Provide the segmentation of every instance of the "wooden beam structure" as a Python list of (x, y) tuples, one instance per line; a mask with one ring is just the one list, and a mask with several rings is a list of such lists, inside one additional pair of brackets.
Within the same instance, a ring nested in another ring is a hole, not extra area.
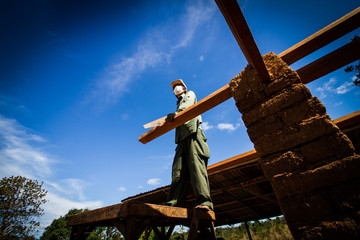
[[(360, 26), (360, 7), (314, 34), (278, 55), (289, 65), (324, 46), (330, 42), (335, 40)], [(139, 141), (145, 144), (181, 125), (187, 121), (207, 111), (232, 97), (230, 87), (228, 84), (221, 88), (195, 104), (176, 115), (173, 122), (166, 122), (161, 125), (150, 130), (139, 137)], [(303, 83), (308, 83), (318, 78), (338, 69), (360, 57), (357, 43), (350, 43), (339, 49), (297, 70)], [(237, 3), (235, 4), (233, 0), (216, 0), (217, 4), (224, 10), (224, 17), (230, 21), (229, 26), (231, 25), (235, 32), (242, 36), (241, 39), (245, 39), (249, 38), (249, 33), (245, 34), (240, 29), (240, 25), (248, 29), (246, 22), (237, 23), (237, 16), (238, 10), (231, 10), (232, 6), (239, 7)], [(255, 42), (251, 44), (251, 40), (240, 40), (244, 42), (243, 46), (256, 52), (253, 47), (257, 48)], [(249, 59), (258, 59), (255, 53), (254, 57), (252, 51), (248, 53)], [(252, 60), (254, 63), (259, 61)], [(235, 36), (235, 38), (241, 38)]]
[(339, 128), (341, 129), (358, 124), (360, 121), (360, 110), (357, 111), (339, 118), (334, 120), (334, 121)]
[[(193, 237), (188, 239), (195, 239), (196, 233), (199, 227), (204, 227), (199, 223), (205, 222), (210, 229), (215, 235), (213, 222), (216, 220), (214, 211), (205, 211), (200, 209), (194, 210), (190, 210), (185, 208), (173, 207), (161, 205), (145, 203), (134, 201), (125, 201), (125, 202), (114, 205), (93, 210), (69, 216), (67, 220), (67, 225), (72, 227), (72, 231), (71, 240), (83, 239), (87, 232), (92, 230), (97, 226), (114, 226), (118, 228), (121, 233), (125, 236), (126, 240), (133, 240), (138, 239), (143, 232), (149, 227), (153, 229), (160, 239), (169, 239), (174, 226), (180, 224), (192, 227)], [(169, 226), (169, 232), (159, 232), (157, 228), (159, 226)], [(214, 236), (210, 239), (215, 239)]]
[(356, 40), (358, 41), (353, 41), (338, 49), (324, 56), (305, 66), (301, 68), (296, 71), (300, 77), (303, 83), (306, 84), (321, 77), (326, 75), (359, 59), (360, 59), (360, 40)]
[(360, 24), (360, 6), (354, 10), (341, 18), (315, 33), (292, 47), (281, 53), (278, 56), (289, 65), (299, 60), (321, 48), (350, 32), (358, 28)]
[(270, 81), (270, 77), (263, 60), (259, 50), (254, 39), (243, 14), (236, 0), (215, 0), (216, 4), (217, 4), (234, 36), (242, 51), (249, 64), (255, 69), (260, 79), (264, 82)]
[(207, 168), (208, 174), (209, 175), (215, 174), (221, 171), (227, 171), (234, 168), (238, 167), (242, 165), (246, 165), (259, 160), (259, 156), (255, 150), (251, 150), (251, 151), (244, 153), (238, 155), (233, 157), (214, 164), (210, 166)]
[[(210, 184), (215, 187), (210, 191), (215, 204), (216, 220), (213, 212), (200, 218), (204, 220), (207, 228), (211, 227), (210, 217), (216, 226), (227, 224), (231, 224), (263, 218), (278, 216), (282, 213), (277, 204), (275, 196), (270, 184), (260, 170), (259, 158), (255, 149), (212, 165), (208, 167), (208, 172)], [(85, 239), (86, 236), (98, 226), (116, 226), (127, 239), (136, 239), (144, 230), (147, 235), (153, 230), (160, 239), (168, 239), (175, 225), (183, 225), (190, 226), (193, 219), (192, 210), (184, 208), (171, 207), (157, 204), (164, 204), (166, 197), (165, 191), (170, 187), (166, 186), (150, 192), (131, 197), (118, 204), (82, 213), (68, 217), (67, 221), (69, 226), (72, 226), (72, 240)], [(334, 120), (338, 127), (345, 131), (359, 132), (360, 120), (360, 110)], [(188, 204), (196, 200), (195, 198), (190, 194), (187, 199)], [(165, 233), (166, 225), (170, 228)], [(158, 226), (162, 231), (157, 231)], [(211, 239), (211, 235), (210, 237), (201, 239)], [(148, 203), (143, 202), (152, 202), (152, 204)], [(258, 166), (254, 166), (257, 162)], [(246, 172), (242, 170), (246, 168)], [(200, 224), (194, 224), (200, 226)]]

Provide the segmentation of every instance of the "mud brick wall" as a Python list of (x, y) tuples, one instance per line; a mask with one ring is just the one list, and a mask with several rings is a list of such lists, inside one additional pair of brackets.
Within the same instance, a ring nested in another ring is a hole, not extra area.
[(271, 78), (265, 85), (257, 76), (254, 69), (248, 66), (237, 76), (231, 80), (230, 87), (237, 106), (241, 114), (249, 136), (259, 154), (263, 172), (271, 183), (280, 206), (290, 229), (295, 239), (360, 239), (360, 156), (355, 154), (353, 145), (346, 135), (342, 133), (327, 114), (324, 106), (317, 98), (312, 96), (310, 91), (301, 81), (298, 75), (275, 54), (271, 53), (264, 56), (264, 61)]

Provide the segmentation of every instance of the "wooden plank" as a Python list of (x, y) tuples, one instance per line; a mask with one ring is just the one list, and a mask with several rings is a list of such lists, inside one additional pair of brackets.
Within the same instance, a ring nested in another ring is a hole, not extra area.
[(301, 68), (296, 71), (304, 84), (308, 83), (321, 77), (326, 75), (359, 59), (360, 57), (360, 41), (352, 41), (344, 46), (328, 54)]
[(147, 217), (175, 218), (178, 219), (188, 219), (188, 210), (185, 208), (174, 207), (168, 206), (145, 203), (130, 201), (125, 201), (125, 202), (118, 204), (89, 211), (70, 216), (68, 217), (67, 224), (70, 226), (108, 221), (112, 221), (118, 219), (125, 219), (131, 216), (136, 216), (140, 218)]
[(128, 216), (148, 217), (159, 217), (170, 218), (183, 219), (187, 219), (188, 217), (188, 211), (186, 208), (174, 207), (162, 205), (153, 204), (136, 202), (132, 202), (129, 208)]
[(225, 101), (232, 97), (231, 91), (228, 84), (223, 87), (193, 105), (176, 115), (173, 122), (165, 122), (161, 125), (150, 130), (141, 136), (139, 137), (139, 141), (145, 144), (164, 134), (188, 121), (201, 114), (207, 111)]
[(339, 118), (334, 120), (335, 124), (341, 129), (343, 129), (360, 123), (360, 110), (354, 112)]
[(146, 128), (150, 128), (154, 127), (159, 126), (165, 122), (166, 116), (164, 117), (162, 117), (151, 122), (144, 125), (143, 126), (146, 130)]
[(250, 30), (247, 23), (245, 18), (236, 0), (215, 0), (216, 4), (217, 4), (234, 36), (240, 47), (248, 62), (257, 72), (260, 78), (264, 82), (269, 81), (270, 77), (258, 48)]
[(70, 226), (97, 222), (114, 219), (121, 218), (125, 216), (124, 213), (123, 209), (124, 209), (123, 203), (119, 203), (121, 204), (118, 204), (93, 210), (81, 213), (74, 215), (68, 217), (67, 224)]
[(350, 32), (354, 30), (360, 26), (360, 6), (354, 10), (341, 18), (322, 29), (278, 55), (284, 61), (289, 65), (297, 61), (321, 48)]
[(209, 176), (213, 174), (215, 174), (219, 172), (224, 171), (243, 165), (253, 162), (258, 161), (259, 156), (258, 155), (255, 149), (250, 151), (219, 162), (212, 165), (207, 168), (208, 174)]
[(221, 194), (225, 191), (230, 191), (234, 190), (238, 188), (242, 188), (257, 184), (261, 182), (264, 182), (269, 181), (264, 177), (266, 176), (261, 176), (256, 178), (255, 178), (248, 180), (250, 181), (245, 181), (238, 183), (237, 183), (233, 185), (229, 185), (225, 187), (219, 189), (213, 190), (211, 188), (211, 195), (220, 194)]

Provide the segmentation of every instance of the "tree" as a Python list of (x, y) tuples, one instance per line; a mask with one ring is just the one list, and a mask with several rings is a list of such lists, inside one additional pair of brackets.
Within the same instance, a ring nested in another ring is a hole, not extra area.
[[(344, 70), (346, 71), (344, 72), (356, 72), (357, 74), (355, 76), (355, 80), (354, 78), (353, 82), (356, 86), (360, 86), (360, 60), (359, 60), (357, 65), (351, 65), (347, 66)], [(360, 41), (360, 37), (356, 35), (355, 35), (353, 39), (350, 40), (354, 42), (356, 41)]]
[(46, 190), (42, 189), (42, 184), (39, 184), (38, 181), (25, 178), (21, 176), (13, 176), (8, 178), (4, 177), (0, 182), (0, 239), (35, 239), (34, 235), (38, 232), (37, 227), (41, 224), (35, 219), (44, 214), (44, 210), (40, 206), (48, 201), (44, 197), (48, 194)]
[[(67, 218), (72, 215), (83, 212), (88, 211), (87, 209), (83, 210), (84, 209), (72, 209), (64, 216), (59, 217), (58, 219), (54, 219), (50, 225), (46, 227), (44, 232), (40, 238), (40, 240), (69, 240), (71, 233), (71, 227), (66, 225)], [(118, 240), (122, 239), (119, 231), (114, 227), (98, 227), (86, 238), (89, 240)]]
[(66, 240), (70, 239), (71, 229), (71, 227), (67, 226), (66, 223), (66, 218), (69, 216), (86, 211), (88, 210), (76, 209), (71, 209), (65, 216), (61, 216), (57, 219), (54, 219), (51, 224), (47, 227), (46, 227), (44, 232), (40, 238), (40, 240)]

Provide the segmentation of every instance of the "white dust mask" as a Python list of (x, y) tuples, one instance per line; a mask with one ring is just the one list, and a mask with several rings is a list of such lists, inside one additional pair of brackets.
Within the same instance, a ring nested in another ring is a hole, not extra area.
[(177, 85), (176, 87), (175, 85), (174, 92), (174, 93), (176, 96), (182, 93), (183, 92), (184, 92), (183, 86), (179, 85)]

